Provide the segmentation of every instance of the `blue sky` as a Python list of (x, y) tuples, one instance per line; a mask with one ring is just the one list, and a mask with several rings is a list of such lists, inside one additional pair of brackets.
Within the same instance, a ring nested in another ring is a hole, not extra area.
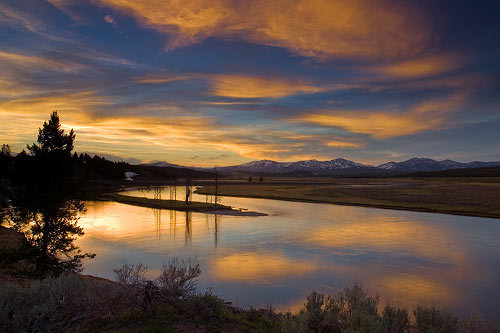
[(373, 164), (419, 156), (463, 161), (476, 160), (500, 160), (500, 96), (500, 6), (497, 1), (340, 1), (300, 0), (294, 1), (172, 0), (168, 1), (124, 0), (0, 0), (0, 143), (7, 143), (17, 152), (36, 139), (37, 130), (53, 110), (58, 110), (65, 128), (74, 128), (77, 134), (76, 150), (147, 161), (160, 160), (189, 165), (229, 165), (257, 159), (288, 161), (313, 158), (324, 160), (340, 157)]

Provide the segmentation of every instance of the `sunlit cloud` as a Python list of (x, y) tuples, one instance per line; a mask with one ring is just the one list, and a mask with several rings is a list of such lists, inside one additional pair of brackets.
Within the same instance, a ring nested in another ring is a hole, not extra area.
[(29, 68), (34, 70), (47, 69), (57, 71), (70, 71), (78, 69), (83, 67), (83, 66), (71, 61), (62, 59), (53, 59), (31, 55), (25, 55), (20, 53), (14, 52), (8, 52), (0, 50), (0, 66), (4, 67), (11, 66), (16, 66), (24, 68)]
[(367, 134), (379, 139), (384, 139), (438, 129), (443, 126), (450, 113), (462, 105), (463, 99), (460, 95), (445, 99), (424, 102), (411, 108), (407, 112), (397, 110), (393, 112), (389, 112), (381, 110), (333, 110), (320, 113), (312, 113), (301, 116), (291, 121), (300, 121), (325, 126), (342, 128), (348, 131), (356, 133)]
[(315, 86), (305, 83), (290, 81), (282, 79), (266, 78), (255, 77), (239, 75), (221, 75), (213, 77), (213, 94), (217, 96), (236, 98), (263, 98), (267, 97), (276, 98), (298, 94), (316, 93), (330, 89), (328, 88)]
[(375, 68), (374, 72), (384, 75), (400, 78), (416, 78), (441, 74), (457, 68), (463, 63), (458, 57), (449, 55), (437, 55), (439, 56), (422, 57), (414, 59), (397, 62)]
[[(24, 10), (17, 9), (4, 3), (5, 4), (0, 4), (0, 25), (6, 25), (14, 27), (21, 27), (21, 28), (53, 41), (66, 42), (70, 42), (70, 39), (66, 38), (65, 34), (59, 31), (55, 31), (49, 28), (47, 24), (36, 15)], [(35, 4), (34, 8), (39, 4)]]
[[(176, 156), (178, 163), (193, 163), (189, 159), (192, 155), (192, 147), (196, 146), (198, 152), (204, 151), (213, 155), (223, 152), (232, 152), (231, 158), (239, 157), (239, 161), (244, 161), (250, 158), (269, 158), (284, 159), (308, 155), (306, 142), (324, 142), (324, 136), (297, 136), (292, 132), (241, 125), (227, 125), (214, 118), (198, 114), (189, 114), (180, 109), (163, 105), (126, 105), (120, 106), (115, 98), (101, 96), (94, 91), (76, 93), (14, 98), (0, 104), (0, 120), (5, 126), (6, 130), (0, 133), (0, 142), (9, 143), (19, 150), (36, 138), (37, 129), (54, 109), (59, 111), (65, 129), (73, 128), (77, 134), (76, 149), (80, 151), (98, 151), (110, 154), (127, 154), (123, 157), (137, 157), (145, 160), (159, 158), (164, 155), (169, 157)], [(158, 111), (164, 116), (139, 116), (153, 110), (158, 107)], [(221, 161), (202, 161), (197, 162), (204, 166), (211, 163), (220, 165)], [(119, 110), (112, 115), (105, 111), (110, 108)]]
[[(151, 75), (135, 78), (136, 82), (144, 84), (160, 84), (186, 80), (206, 80), (210, 82), (212, 88), (211, 95), (215, 96), (233, 98), (277, 98), (301, 94), (308, 94), (322, 92), (339, 89), (345, 89), (346, 85), (316, 85), (299, 80), (292, 79), (288, 80), (283, 78), (254, 76), (239, 74), (184, 74), (180, 75), (172, 74), (173, 75), (159, 76)], [(225, 102), (217, 102), (220, 104)]]
[(342, 148), (358, 148), (363, 146), (363, 144), (355, 142), (341, 141), (335, 141), (332, 140), (324, 142), (325, 145), (329, 147)]
[[(342, 0), (334, 1), (308, 0), (291, 1), (174, 0), (170, 1), (122, 0), (47, 0), (29, 6), (13, 1), (0, 4), (0, 26), (4, 27), (0, 49), (0, 116), (4, 126), (0, 139), (19, 150), (36, 138), (37, 129), (54, 109), (60, 111), (64, 126), (77, 130), (77, 150), (193, 165), (195, 155), (197, 165), (228, 165), (255, 159), (293, 160), (345, 158), (372, 164), (422, 154), (424, 137), (454, 135), (461, 127), (485, 121), (483, 115), (496, 120), (495, 94), (498, 84), (490, 55), (496, 54), (495, 49), (479, 58), (449, 38), (443, 24), (433, 24), (432, 6), (392, 1)], [(473, 153), (461, 152), (452, 139), (442, 148), (465, 159)], [(121, 31), (110, 27), (119, 22)], [(217, 161), (209, 157), (227, 155)], [(408, 134), (416, 139), (409, 144)]]
[(107, 15), (104, 17), (104, 21), (114, 26), (115, 27), (117, 27), (117, 23), (113, 16), (109, 15)]
[(390, 57), (411, 55), (419, 52), (429, 39), (423, 15), (415, 8), (406, 8), (402, 5), (360, 0), (352, 1), (339, 0), (335, 1), (304, 0), (293, 2), (282, 0), (267, 1), (235, 2), (228, 0), (207, 1), (203, 0), (174, 1), (116, 0), (99, 0), (100, 3), (132, 15), (143, 25), (167, 34), (169, 38), (166, 48), (172, 49), (199, 42), (209, 37), (234, 38), (241, 38), (254, 43), (283, 47), (301, 55), (323, 59), (354, 56), (366, 58)]

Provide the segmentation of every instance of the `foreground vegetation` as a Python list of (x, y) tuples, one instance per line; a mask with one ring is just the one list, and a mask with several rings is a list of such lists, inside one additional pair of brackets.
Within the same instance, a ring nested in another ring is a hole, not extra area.
[(314, 292), (306, 299), (303, 308), (297, 313), (278, 313), (270, 306), (264, 309), (243, 309), (235, 307), (210, 292), (196, 292), (196, 280), (200, 273), (199, 265), (195, 262), (185, 262), (174, 260), (165, 265), (157, 279), (147, 279), (147, 267), (140, 265), (125, 265), (116, 271), (116, 281), (112, 281), (71, 273), (32, 282), (28, 287), (17, 284), (3, 284), (0, 290), (0, 330), (10, 332), (88, 331), (93, 332), (118, 331), (151, 332), (379, 332), (480, 332), (499, 332), (492, 323), (476, 315), (460, 320), (451, 314), (433, 307), (418, 306), (412, 311), (395, 306), (387, 305), (379, 312), (379, 296), (370, 296), (366, 290), (356, 284), (333, 295), (326, 295)]
[[(226, 183), (220, 185), (218, 191), (221, 196), (249, 197), (309, 202), (327, 203), (430, 212), (487, 217), (500, 218), (500, 178), (480, 177), (482, 178), (396, 178), (316, 179), (307, 178), (283, 179), (267, 179), (262, 183)], [(211, 185), (198, 188), (195, 192), (199, 194), (214, 194), (214, 189)]]

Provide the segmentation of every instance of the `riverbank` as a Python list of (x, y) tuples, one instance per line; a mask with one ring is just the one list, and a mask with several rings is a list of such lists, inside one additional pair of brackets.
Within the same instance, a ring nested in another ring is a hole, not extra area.
[[(316, 179), (294, 179), (293, 183), (289, 180), (272, 179), (261, 183), (226, 183), (219, 186), (218, 195), (223, 196), (244, 197), (318, 203), (325, 203), (390, 209), (439, 213), (481, 217), (500, 218), (500, 178), (491, 178), (435, 178), (431, 179), (413, 178), (385, 178), (341, 179), (324, 179), (322, 183)], [(214, 194), (214, 186), (201, 186), (196, 189), (195, 194)]]
[(176, 200), (166, 200), (158, 199), (160, 200), (130, 196), (117, 193), (110, 193), (102, 196), (103, 200), (115, 201), (115, 202), (147, 208), (194, 212), (200, 212), (210, 214), (233, 216), (266, 216), (267, 214), (257, 212), (241, 210), (242, 209), (235, 209), (229, 206), (218, 204), (200, 202), (192, 201), (188, 202)]

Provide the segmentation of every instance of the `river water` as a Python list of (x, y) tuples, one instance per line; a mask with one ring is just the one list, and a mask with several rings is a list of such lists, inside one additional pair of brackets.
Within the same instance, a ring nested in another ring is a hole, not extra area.
[[(85, 263), (84, 273), (113, 279), (113, 270), (124, 263), (135, 264), (140, 262), (148, 266), (150, 276), (155, 276), (165, 262), (173, 258), (196, 258), (201, 265), (200, 290), (211, 289), (215, 294), (240, 306), (265, 306), (270, 304), (281, 310), (298, 310), (303, 304), (306, 296), (313, 290), (326, 293), (334, 293), (355, 282), (382, 296), (382, 304), (389, 302), (412, 308), (418, 304), (435, 305), (459, 314), (479, 312), (497, 320), (500, 315), (500, 219), (494, 219), (336, 205), (294, 202), (275, 200), (222, 197), (222, 204), (269, 214), (263, 217), (217, 216), (208, 214), (149, 209), (111, 202), (86, 202), (87, 211), (79, 221), (87, 233), (77, 241), (82, 250), (98, 253), (96, 258)], [(154, 197), (154, 191), (133, 190), (128, 195)], [(194, 194), (193, 201), (211, 201), (211, 197)], [(170, 190), (167, 186), (160, 191), (164, 200), (169, 198)], [(183, 188), (177, 187), (177, 200), (183, 197)]]

